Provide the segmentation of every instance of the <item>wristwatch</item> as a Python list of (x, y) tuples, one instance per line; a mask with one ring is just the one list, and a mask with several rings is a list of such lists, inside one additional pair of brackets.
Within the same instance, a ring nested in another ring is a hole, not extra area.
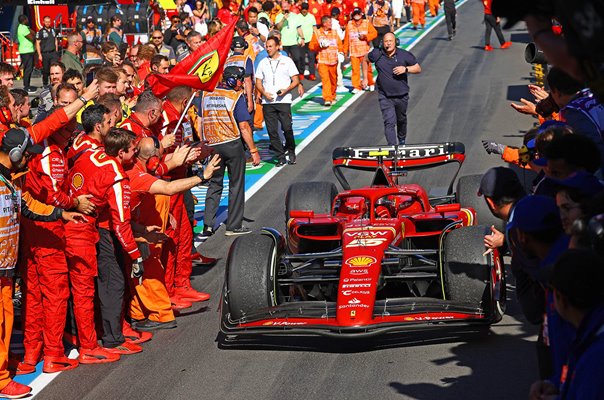
[(198, 184), (204, 186), (208, 184), (209, 183), (211, 178), (209, 179), (204, 178), (204, 171), (201, 167), (197, 172), (197, 176), (201, 179), (201, 182)]
[(84, 104), (85, 106), (88, 102), (89, 101), (85, 99), (84, 96), (79, 96), (78, 99), (82, 101)]

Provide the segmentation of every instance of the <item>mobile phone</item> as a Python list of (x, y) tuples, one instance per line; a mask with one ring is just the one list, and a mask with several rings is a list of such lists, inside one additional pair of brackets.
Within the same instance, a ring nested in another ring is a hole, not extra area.
[(88, 86), (93, 82), (94, 78), (94, 70), (92, 71), (87, 73), (86, 76), (86, 86)]
[(279, 96), (280, 96), (284, 93), (283, 92), (282, 90), (278, 90), (276, 94)]

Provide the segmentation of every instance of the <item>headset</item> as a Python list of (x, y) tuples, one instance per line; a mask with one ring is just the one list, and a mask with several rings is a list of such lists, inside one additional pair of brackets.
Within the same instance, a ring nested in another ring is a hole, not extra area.
[[(226, 67), (228, 68), (237, 68), (238, 72), (236, 74), (234, 73), (229, 72), (228, 75), (230, 75), (225, 77), (225, 82), (229, 87), (234, 88), (237, 86), (237, 81), (239, 81), (243, 80), (245, 74), (245, 70), (243, 68), (234, 66)], [(224, 75), (227, 75), (226, 70)]]
[(24, 153), (27, 147), (30, 140), (30, 137), (28, 132), (25, 129), (17, 128), (24, 132), (24, 140), (22, 144), (10, 150), (8, 155), (9, 155), (10, 160), (14, 163), (18, 163), (19, 162), (23, 159)]
[[(399, 47), (400, 45), (400, 40), (395, 34), (395, 47)], [(379, 48), (382, 50), (384, 50), (383, 42), (383, 38), (380, 42)]]
[[(234, 51), (236, 42), (243, 42), (243, 48), (244, 50), (248, 49), (249, 45), (247, 41), (244, 38), (240, 37), (235, 37), (232, 41), (230, 48), (233, 52)], [(242, 40), (237, 40), (240, 38)], [(240, 44), (242, 43), (238, 43), (236, 44)]]
[[(159, 167), (161, 163), (161, 158), (157, 155), (154, 155), (147, 159), (146, 164), (147, 171), (152, 172), (150, 173), (155, 173), (156, 171)], [(156, 149), (158, 154), (159, 154), (160, 147), (160, 143), (159, 139), (155, 136), (151, 135), (150, 137), (152, 138), (154, 145), (155, 149)]]

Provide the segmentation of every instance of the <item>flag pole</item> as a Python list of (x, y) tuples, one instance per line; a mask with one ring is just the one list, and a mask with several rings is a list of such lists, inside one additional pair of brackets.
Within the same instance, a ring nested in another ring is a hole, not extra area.
[(182, 123), (189, 109), (196, 94), (196, 90), (195, 92), (194, 90), (187, 103), (187, 104), (182, 113), (177, 124), (172, 133), (174, 136)]

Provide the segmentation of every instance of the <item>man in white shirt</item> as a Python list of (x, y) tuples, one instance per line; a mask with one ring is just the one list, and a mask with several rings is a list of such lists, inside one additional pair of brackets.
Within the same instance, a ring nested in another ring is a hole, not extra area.
[[(299, 72), (292, 59), (279, 53), (280, 41), (277, 37), (269, 37), (266, 42), (266, 49), (268, 57), (260, 61), (256, 74), (256, 87), (262, 97), (263, 110), (267, 129), (270, 139), (270, 145), (277, 157), (276, 167), (282, 167), (287, 163), (291, 165), (296, 163), (295, 144), (293, 133), (291, 108), (292, 96), (290, 92), (299, 85)], [(278, 122), (281, 123), (285, 140), (285, 149), (280, 139), (278, 132)]]

